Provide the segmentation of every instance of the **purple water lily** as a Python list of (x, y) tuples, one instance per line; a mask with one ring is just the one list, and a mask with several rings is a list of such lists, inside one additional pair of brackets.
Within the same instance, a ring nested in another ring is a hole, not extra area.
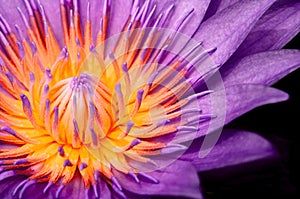
[(227, 123), (258, 106), (288, 100), (288, 94), (269, 86), (300, 66), (300, 52), (296, 50), (281, 50), (300, 30), (300, 4), (298, 0), (247, 0), (237, 1), (217, 0), (143, 1), (97, 0), (93, 1), (65, 0), (57, 1), (13, 0), (1, 1), (0, 8), (0, 192), (1, 198), (148, 198), (156, 196), (203, 198), (198, 173), (273, 157), (277, 153), (272, 144), (257, 134), (242, 130), (222, 129)]

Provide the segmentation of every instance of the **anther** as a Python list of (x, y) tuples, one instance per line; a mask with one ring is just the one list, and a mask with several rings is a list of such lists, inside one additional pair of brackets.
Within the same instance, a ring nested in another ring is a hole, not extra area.
[(87, 164), (85, 163), (81, 163), (79, 167), (80, 170), (82, 170), (86, 168), (87, 166)]
[(33, 10), (37, 10), (37, 8), (36, 1), (34, 0), (30, 0), (30, 3), (33, 9)]
[(5, 75), (8, 79), (13, 86), (14, 79), (13, 75), (9, 72), (6, 72)]
[(5, 28), (4, 29), (3, 31), (8, 31), (5, 33), (11, 33), (12, 32), (10, 27), (5, 18), (1, 15), (0, 16), (0, 20), (3, 24)]
[(91, 186), (93, 186), (94, 194), (96, 198), (99, 198), (99, 192), (98, 194), (97, 184), (95, 183)]
[(183, 145), (177, 144), (170, 144), (165, 147), (161, 149), (161, 153), (163, 154), (167, 154), (181, 152), (187, 149), (187, 147)]
[(70, 13), (70, 27), (73, 28), (74, 26), (74, 18), (73, 11), (71, 8)]
[(137, 113), (140, 108), (142, 102), (144, 91), (145, 90), (140, 90), (137, 92), (135, 106), (132, 114), (133, 116)]
[(45, 74), (49, 81), (50, 80), (52, 79), (51, 69), (50, 68), (46, 68), (45, 73)]
[(110, 6), (110, 0), (104, 0), (103, 12), (103, 16), (107, 16), (110, 9), (111, 4)]
[(59, 120), (59, 109), (56, 105), (56, 107), (54, 107), (54, 117), (52, 125), (52, 133), (53, 137), (57, 140), (59, 139), (58, 124)]
[(120, 133), (120, 137), (119, 135), (118, 139), (121, 139), (127, 136), (134, 125), (134, 122), (130, 121), (128, 123), (127, 121), (126, 127), (124, 133), (123, 131), (121, 135)]
[(174, 2), (173, 4), (172, 4), (166, 9), (163, 20), (162, 21), (161, 26), (162, 28), (165, 24), (165, 23), (169, 17), (173, 10), (175, 6)]
[(138, 6), (135, 11), (131, 17), (131, 18), (130, 22), (133, 23), (135, 22), (137, 15), (139, 12), (140, 8)]
[(98, 34), (102, 35), (104, 31), (103, 28), (103, 18), (101, 17), (99, 24), (100, 24), (99, 31), (99, 33)]
[(46, 37), (49, 36), (48, 29), (48, 25), (45, 12), (43, 6), (41, 4), (39, 5), (41, 16), (42, 16), (43, 24), (44, 32)]
[(22, 198), (24, 193), (27, 188), (36, 183), (36, 180), (31, 180), (27, 182), (26, 182), (22, 189), (21, 190), (19, 194), (19, 198), (21, 199)]
[(141, 140), (136, 138), (137, 139), (134, 139), (126, 149), (126, 151), (131, 149), (136, 146), (142, 142)]
[(122, 65), (122, 70), (124, 73), (128, 73), (128, 67), (127, 62), (124, 62)]
[(19, 37), (20, 37), (21, 41), (24, 41), (25, 39), (23, 35), (22, 31), (18, 25), (16, 24), (15, 23), (15, 28), (18, 33)]
[(4, 126), (0, 128), (0, 130), (10, 134), (11, 135), (12, 135), (16, 137), (17, 136), (15, 131), (12, 129), (6, 126)]
[(13, 191), (12, 195), (15, 196), (21, 187), (22, 187), (30, 180), (28, 179), (25, 180), (18, 184), (18, 187), (17, 185)]
[(204, 115), (200, 115), (199, 119), (202, 120), (208, 120), (216, 118), (217, 116), (213, 114), (202, 114)]
[(23, 110), (25, 114), (26, 114), (28, 118), (32, 118), (33, 114), (32, 116), (32, 108), (30, 103), (29, 100), (26, 95), (22, 94), (21, 93), (20, 97), (22, 101), (23, 106)]
[(25, 5), (28, 13), (30, 16), (34, 16), (33, 11), (30, 4), (28, 0), (24, 0)]
[(190, 131), (195, 132), (199, 129), (197, 127), (191, 126), (180, 126), (176, 127), (177, 131)]
[(0, 30), (0, 39), (2, 42), (4, 46), (9, 46), (9, 44), (6, 38)]
[(143, 25), (143, 28), (147, 27), (147, 26), (149, 23), (156, 9), (157, 5), (154, 5), (152, 9), (148, 15)]
[(122, 187), (121, 186), (117, 180), (113, 175), (111, 178), (111, 180), (113, 184), (114, 185), (121, 191), (122, 191)]
[(55, 194), (55, 198), (58, 199), (62, 190), (64, 189), (65, 185), (63, 184), (61, 184), (58, 188)]
[(142, 177), (151, 182), (157, 184), (159, 183), (159, 181), (153, 177), (143, 172), (139, 172), (138, 175), (142, 176)]
[(22, 158), (24, 159), (20, 159), (14, 162), (14, 165), (18, 165), (27, 164), (29, 162), (27, 158)]
[[(5, 35), (9, 33), (8, 32), (5, 26), (1, 21), (0, 19), (0, 29)], [(1, 18), (1, 14), (0, 16)]]
[(136, 174), (131, 171), (129, 171), (128, 174), (130, 176), (134, 179), (136, 183), (140, 183), (140, 181)]
[(94, 146), (98, 146), (98, 137), (95, 131), (92, 127), (88, 128), (90, 129), (92, 140)]
[(31, 41), (30, 44), (31, 42), (32, 55), (35, 55), (37, 51), (37, 48), (35, 42)]
[(209, 90), (201, 92), (200, 93), (191, 95), (192, 96), (187, 97), (187, 100), (190, 101), (195, 99), (199, 97), (202, 97), (209, 94), (213, 93), (215, 91)]
[(76, 120), (77, 119), (73, 119), (74, 134), (74, 137), (77, 138), (79, 137), (79, 129), (78, 124)]
[(177, 25), (175, 29), (177, 32), (183, 24), (190, 15), (194, 12), (194, 8), (192, 8), (192, 9), (184, 14), (184, 16), (180, 19), (182, 20), (179, 20)]
[(120, 190), (119, 190), (117, 186), (113, 185), (112, 188), (122, 199), (127, 199), (126, 195)]
[(10, 171), (5, 171), (1, 173), (0, 174), (0, 182), (8, 178), (12, 177), (16, 175), (14, 171), (12, 170), (8, 170)]
[(142, 61), (143, 60), (144, 62), (146, 54), (148, 50), (148, 46), (145, 46), (141, 53), (140, 57)]
[(45, 188), (43, 189), (43, 193), (46, 194), (49, 189), (53, 184), (53, 182), (49, 181)]
[(63, 164), (64, 167), (71, 166), (73, 166), (69, 159), (66, 159)]
[(46, 95), (48, 94), (49, 90), (49, 85), (47, 83), (45, 86), (44, 84), (43, 94)]
[(63, 147), (61, 146), (58, 147), (58, 152), (61, 157), (64, 157), (65, 153)]
[(147, 0), (144, 4), (142, 8), (142, 13), (141, 11), (142, 14), (140, 20), (142, 24), (144, 22), (147, 15), (147, 12), (149, 8), (150, 4), (150, 0)]
[(166, 53), (169, 46), (169, 44), (165, 45), (164, 45), (157, 55), (155, 59), (155, 62), (158, 63), (159, 63), (163, 56), (164, 54), (165, 56), (165, 52)]
[(78, 0), (74, 0), (72, 1), (73, 3), (74, 13), (76, 14), (80, 14), (79, 13), (78, 7), (79, 8), (78, 4)]
[(197, 43), (193, 48), (192, 48), (187, 51), (183, 56), (178, 59), (178, 61), (182, 62), (184, 59), (188, 58), (189, 54), (190, 55), (197, 49), (202, 45), (202, 42)]
[(116, 94), (117, 94), (119, 111), (119, 119), (124, 115), (124, 111), (125, 107), (124, 103), (124, 99), (121, 87), (121, 85), (118, 81), (118, 83), (116, 83), (115, 88)]
[(90, 19), (90, 3), (88, 0), (87, 5), (86, 17), (88, 22), (92, 21)]
[(20, 8), (21, 7), (17, 7), (17, 9), (23, 21), (23, 22), (28, 30), (29, 28), (30, 30), (30, 26), (29, 23), (26, 18), (24, 14)]
[(213, 48), (205, 50), (209, 55), (212, 55), (215, 51), (216, 53), (217, 48), (216, 46), (215, 48)]
[(167, 118), (163, 118), (165, 119), (162, 119), (156, 122), (156, 126), (159, 127), (165, 125), (171, 121)]
[(97, 183), (98, 182), (100, 173), (97, 169), (94, 173), (94, 179)]
[(113, 63), (114, 70), (116, 74), (116, 76), (119, 80), (120, 76), (120, 72), (118, 63), (113, 52), (111, 52), (110, 51), (109, 56), (112, 61), (112, 65)]

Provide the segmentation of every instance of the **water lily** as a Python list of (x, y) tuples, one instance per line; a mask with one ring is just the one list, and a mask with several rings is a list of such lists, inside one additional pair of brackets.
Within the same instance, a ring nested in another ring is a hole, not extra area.
[(194, 198), (202, 198), (198, 172), (227, 167), (273, 156), (276, 152), (271, 144), (257, 134), (241, 130), (220, 130), (224, 125), (257, 106), (286, 100), (288, 95), (269, 86), (300, 66), (300, 51), (280, 49), (300, 31), (300, 3), (296, 0), (283, 1), (267, 0), (220, 1), (198, 0), (163, 1), (139, 0), (132, 1), (109, 0), (82, 1), (72, 0), (50, 1), (29, 0), (19, 1), (1, 1), (0, 34), (0, 198), (145, 198), (153, 196), (172, 196)]

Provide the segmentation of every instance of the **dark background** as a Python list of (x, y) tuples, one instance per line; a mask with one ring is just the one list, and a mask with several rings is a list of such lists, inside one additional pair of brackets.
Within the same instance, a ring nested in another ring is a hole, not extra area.
[[(240, 170), (237, 168), (231, 168), (219, 171), (212, 171), (208, 173), (200, 174), (203, 190), (207, 198), (288, 198), (300, 198), (300, 162), (300, 141), (299, 137), (300, 131), (300, 68), (276, 83), (273, 87), (277, 88), (284, 91), (290, 95), (289, 101), (259, 107), (237, 119), (227, 126), (230, 128), (246, 129), (260, 134), (270, 141), (274, 143), (280, 154), (278, 159), (267, 162), (257, 162), (250, 166), (244, 165)], [(290, 49), (300, 49), (300, 34), (284, 47)]]

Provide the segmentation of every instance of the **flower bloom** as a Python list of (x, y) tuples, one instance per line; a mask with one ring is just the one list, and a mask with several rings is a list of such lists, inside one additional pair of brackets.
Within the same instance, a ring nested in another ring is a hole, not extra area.
[[(168, 195), (195, 198), (202, 198), (197, 171), (204, 171), (247, 162), (272, 156), (274, 151), (271, 145), (259, 136), (245, 131), (225, 130), (220, 139), (217, 130), (240, 115), (260, 105), (287, 100), (287, 94), (268, 86), (298, 67), (300, 62), (299, 50), (279, 50), (299, 31), (300, 5), (297, 1), (278, 1), (272, 0), (219, 2), (182, 0), (177, 2), (127, 1), (93, 1), (61, 0), (61, 2), (24, 0), (23, 4), (13, 1), (1, 2), (0, 31), (0, 182), (1, 198), (135, 198), (156, 195)], [(17, 7), (20, 17), (11, 16), (11, 9)], [(206, 153), (200, 153), (203, 146), (211, 149)], [(212, 140), (205, 139), (208, 134), (217, 136)], [(11, 24), (15, 24), (16, 32), (12, 31)]]

